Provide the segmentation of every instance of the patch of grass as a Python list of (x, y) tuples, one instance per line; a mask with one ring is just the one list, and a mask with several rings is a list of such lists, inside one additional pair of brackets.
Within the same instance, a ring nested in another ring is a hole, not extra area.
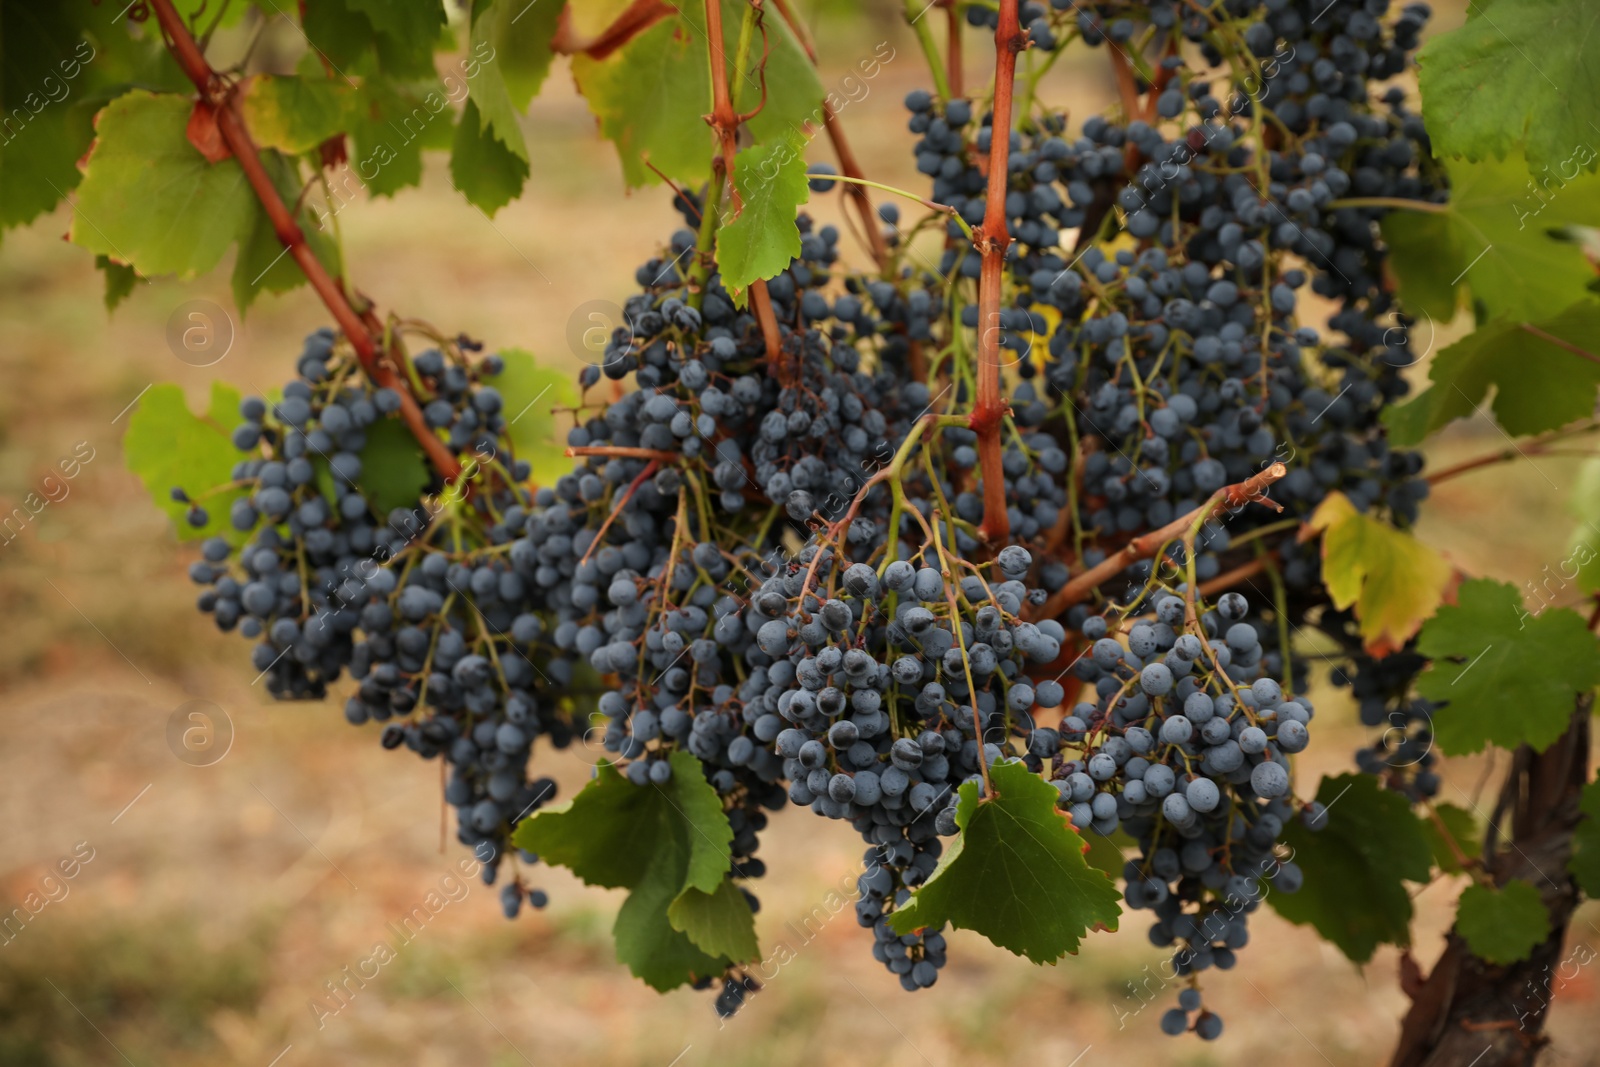
[(73, 1067), (124, 1062), (122, 1054), (147, 1062), (215, 1061), (216, 1042), (208, 1021), (219, 1010), (253, 1011), (263, 995), (274, 928), (264, 925), (241, 939), (219, 946), (203, 942), (192, 919), (179, 916), (88, 923), (44, 918), (0, 950), (0, 1063), (10, 1067)]

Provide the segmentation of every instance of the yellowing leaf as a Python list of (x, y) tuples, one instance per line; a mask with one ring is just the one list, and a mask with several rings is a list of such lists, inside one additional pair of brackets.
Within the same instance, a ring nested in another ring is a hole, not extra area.
[(349, 85), (341, 80), (285, 75), (259, 75), (247, 81), (241, 98), (244, 116), (253, 138), (259, 146), (276, 148), (291, 154), (307, 152), (345, 128), (345, 107), (354, 94)]
[(1310, 525), (1322, 533), (1323, 579), (1336, 607), (1343, 609), (1353, 606), (1367, 650), (1380, 654), (1401, 648), (1437, 609), (1452, 571), (1447, 561), (1411, 534), (1360, 512), (1342, 493), (1331, 493), (1313, 514)]

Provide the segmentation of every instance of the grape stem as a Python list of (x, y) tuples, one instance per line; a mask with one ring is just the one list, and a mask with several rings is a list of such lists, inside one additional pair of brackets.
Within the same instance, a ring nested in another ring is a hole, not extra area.
[[(870, 197), (863, 187), (851, 185), (846, 191), (857, 209), (871, 255), (880, 271), (886, 268), (891, 260), (885, 237), (877, 221)], [(822, 123), (836, 154), (842, 175), (853, 178), (863, 178), (864, 174), (846, 138), (833, 107), (825, 96), (821, 109)], [(805, 25), (797, 16), (789, 0), (773, 0), (775, 7), (815, 68), (818, 61), (815, 45)]]
[[(720, 169), (727, 182), (731, 205), (729, 220), (737, 216), (741, 208), (740, 195), (734, 177), (737, 129), (740, 121), (730, 96), (722, 17), (721, 0), (705, 0), (709, 65), (713, 96), (712, 113), (705, 118), (718, 139), (719, 153), (714, 166)], [(764, 339), (769, 370), (782, 382), (789, 383), (783, 363), (779, 331), (765, 279), (757, 279), (749, 286), (749, 297)]]
[(597, 456), (643, 459), (666, 463), (674, 463), (681, 458), (679, 454), (660, 450), (633, 447), (611, 446), (572, 446), (565, 449), (566, 457)]
[(1490, 465), (1529, 458), (1535, 455), (1557, 453), (1553, 446), (1564, 439), (1600, 430), (1600, 421), (1543, 435), (1532, 440), (1430, 472), (1425, 479), (1430, 486)]
[(1002, 543), (1009, 539), (1001, 433), (1007, 406), (1001, 395), (1000, 316), (1005, 254), (1010, 243), (1006, 206), (1012, 102), (1017, 57), (1027, 44), (1018, 22), (1018, 0), (1000, 0), (998, 24), (995, 33), (996, 61), (984, 220), (975, 243), (981, 257), (978, 309), (979, 324), (976, 399), (968, 424), (976, 433), (985, 510), (980, 535), (991, 543)]
[(301, 229), (260, 160), (259, 152), (235, 103), (235, 86), (212, 69), (192, 34), (170, 0), (151, 0), (150, 4), (163, 31), (168, 48), (205, 103), (213, 109), (218, 131), (238, 162), (250, 186), (272, 224), (276, 234), (351, 343), (363, 368), (375, 385), (393, 390), (400, 397), (400, 415), (439, 474), (449, 483), (461, 475), (461, 464), (429, 426), (405, 379), (397, 373), (387, 353), (380, 352), (369, 325), (354, 308), (339, 280), (334, 279), (312, 251)]
[(1165, 526), (1134, 538), (1099, 564), (1085, 571), (1062, 586), (1033, 615), (1037, 618), (1051, 618), (1083, 600), (1101, 584), (1117, 575), (1133, 563), (1152, 557), (1167, 543), (1184, 535), (1191, 527), (1201, 524), (1220, 508), (1232, 510), (1254, 501), (1280, 511), (1282, 506), (1265, 496), (1266, 489), (1288, 474), (1285, 464), (1275, 463), (1250, 478), (1217, 490), (1208, 500), (1192, 511), (1176, 518)]
[(676, 9), (662, 0), (634, 0), (604, 31), (589, 40), (581, 41), (576, 39), (571, 24), (570, 7), (564, 7), (558, 17), (557, 28), (551, 42), (552, 52), (563, 55), (582, 54), (592, 59), (602, 60), (665, 17), (676, 14)]
[(954, 207), (927, 199), (915, 193), (875, 181), (843, 175), (827, 175), (826, 180), (875, 188), (913, 200), (932, 211), (947, 214), (955, 221), (969, 239), (975, 242), (977, 238), (971, 227)]
[(922, 21), (921, 17), (931, 6), (915, 0), (905, 0), (904, 11), (908, 25), (912, 30), (925, 57), (937, 96), (942, 101), (949, 101), (952, 91), (938, 47), (929, 24)]

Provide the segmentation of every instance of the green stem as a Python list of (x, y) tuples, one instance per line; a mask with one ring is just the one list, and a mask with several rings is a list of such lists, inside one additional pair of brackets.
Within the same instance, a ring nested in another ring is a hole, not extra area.
[(931, 6), (920, 0), (905, 0), (904, 8), (908, 23), (914, 32), (928, 64), (937, 94), (941, 100), (949, 100), (951, 95), (944, 62), (933, 36), (930, 24), (921, 17)]
[(725, 183), (725, 175), (718, 168), (708, 186), (702, 209), (701, 225), (697, 235), (694, 260), (688, 277), (689, 291), (688, 304), (698, 310), (702, 305), (705, 287), (709, 279), (714, 263), (712, 252), (715, 235), (720, 219), (719, 207)]

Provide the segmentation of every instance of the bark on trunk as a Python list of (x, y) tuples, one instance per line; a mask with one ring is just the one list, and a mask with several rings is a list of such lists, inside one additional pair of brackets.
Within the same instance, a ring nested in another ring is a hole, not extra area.
[(1544, 1024), (1563, 957), (1564, 936), (1580, 894), (1567, 869), (1582, 790), (1588, 777), (1590, 697), (1581, 698), (1566, 734), (1541, 754), (1519, 748), (1498, 800), (1485, 843), (1484, 861), (1497, 886), (1518, 878), (1537, 886), (1553, 920), (1549, 937), (1525, 960), (1502, 968), (1474, 956), (1454, 930), (1440, 959), (1414, 994), (1412, 1006), (1406, 1017), (1390, 1067), (1530, 1067), (1545, 1045)]

